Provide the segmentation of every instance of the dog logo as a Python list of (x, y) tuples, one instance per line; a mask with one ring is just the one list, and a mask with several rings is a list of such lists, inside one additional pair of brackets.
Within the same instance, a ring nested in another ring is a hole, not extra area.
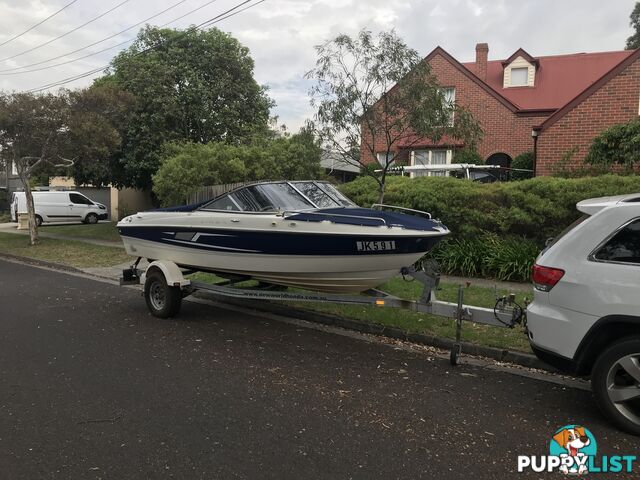
[(566, 475), (583, 475), (589, 472), (589, 467), (588, 462), (590, 457), (594, 457), (597, 452), (597, 446), (595, 438), (587, 428), (576, 425), (568, 425), (561, 428), (555, 432), (550, 443), (550, 455), (560, 457), (560, 464), (559, 471)]

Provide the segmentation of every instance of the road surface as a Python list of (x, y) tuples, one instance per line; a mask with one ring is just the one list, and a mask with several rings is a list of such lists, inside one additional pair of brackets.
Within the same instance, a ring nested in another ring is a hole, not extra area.
[(444, 359), (283, 322), (203, 304), (186, 302), (179, 320), (159, 320), (148, 314), (140, 292), (77, 276), (0, 260), (0, 477), (4, 479), (236, 479), (358, 479), (559, 478), (559, 474), (516, 474), (517, 455), (547, 455), (551, 436), (560, 425), (580, 423), (596, 436), (600, 454), (637, 454), (639, 440), (610, 428), (597, 411), (589, 392), (478, 366), (450, 367)]

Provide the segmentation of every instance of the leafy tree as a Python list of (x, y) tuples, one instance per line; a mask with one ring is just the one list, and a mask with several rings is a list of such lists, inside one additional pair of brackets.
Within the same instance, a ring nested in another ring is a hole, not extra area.
[(29, 221), (30, 244), (37, 244), (38, 237), (31, 183), (31, 177), (40, 165), (47, 163), (57, 166), (70, 166), (74, 161), (64, 157), (69, 151), (70, 112), (68, 96), (64, 92), (60, 95), (45, 94), (39, 95), (27, 93), (0, 94), (0, 150), (5, 160), (11, 160), (16, 165), (18, 174), (25, 192)]
[(640, 48), (640, 2), (636, 2), (636, 4), (630, 16), (630, 26), (634, 28), (634, 33), (627, 40), (625, 48), (628, 50)]
[(609, 167), (615, 164), (622, 165), (629, 168), (632, 168), (640, 164), (640, 119), (635, 119), (627, 123), (615, 125), (602, 132), (597, 136), (593, 140), (588, 153), (585, 159), (586, 163), (597, 166)]
[(123, 153), (114, 183), (120, 186), (147, 188), (160, 163), (161, 146), (167, 141), (204, 143), (213, 142), (237, 144), (253, 132), (264, 129), (269, 119), (269, 109), (272, 103), (266, 94), (265, 88), (258, 85), (253, 76), (254, 64), (247, 49), (234, 38), (214, 28), (203, 32), (192, 28), (182, 31), (146, 27), (140, 31), (134, 45), (113, 58), (107, 76), (97, 81), (98, 85), (113, 84), (133, 95), (136, 100), (124, 132), (122, 148)]
[(274, 179), (286, 179), (290, 180), (316, 178), (320, 175), (320, 159), (321, 149), (311, 132), (304, 130), (299, 133), (288, 137), (269, 138), (257, 137), (249, 144), (239, 145), (230, 145), (220, 142), (213, 142), (205, 144), (189, 143), (173, 143), (165, 145), (161, 155), (162, 163), (158, 171), (153, 177), (153, 190), (163, 205), (173, 205), (183, 203), (202, 186), (258, 180)]
[(453, 163), (478, 164), (484, 164), (484, 161), (482, 157), (475, 148), (464, 148), (455, 152), (453, 158)]
[(121, 148), (122, 138), (126, 133), (125, 128), (129, 121), (129, 112), (134, 102), (134, 97), (113, 85), (94, 85), (86, 89), (69, 92), (70, 112), (70, 131), (69, 142), (76, 158), (71, 173), (77, 185), (88, 184), (98, 187), (110, 184), (112, 180), (112, 172), (118, 169), (118, 162), (122, 154)]
[[(533, 165), (534, 159), (532, 151), (527, 151), (516, 156), (512, 161), (511, 168), (518, 169), (511, 172), (511, 178), (515, 180), (527, 179), (532, 178), (533, 174)], [(520, 169), (525, 170), (531, 170), (531, 173), (527, 172), (519, 171)]]
[[(423, 61), (415, 50), (409, 48), (393, 31), (381, 33), (375, 37), (369, 32), (363, 30), (355, 38), (342, 34), (316, 48), (318, 56), (315, 67), (306, 76), (316, 81), (310, 92), (312, 105), (317, 107), (316, 121), (318, 134), (327, 148), (342, 156), (345, 163), (365, 167), (363, 172), (375, 178), (379, 188), (379, 200), (383, 201), (387, 171), (400, 155), (398, 145), (409, 148), (424, 137), (437, 142), (446, 136), (452, 139), (462, 139), (467, 146), (474, 146), (482, 132), (467, 109), (450, 101), (432, 73), (427, 62)], [(378, 159), (380, 172), (368, 165), (367, 158)], [(382, 161), (377, 158), (382, 153)]]

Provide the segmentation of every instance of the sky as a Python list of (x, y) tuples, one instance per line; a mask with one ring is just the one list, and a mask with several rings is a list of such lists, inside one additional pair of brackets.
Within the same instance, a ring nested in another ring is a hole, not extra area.
[[(475, 43), (489, 43), (489, 59), (504, 59), (521, 47), (534, 56), (584, 52), (622, 50), (631, 31), (628, 19), (636, 0), (517, 0), (266, 0), (214, 25), (233, 35), (249, 48), (255, 63), (255, 78), (261, 84), (267, 86), (276, 106), (271, 112), (293, 132), (315, 114), (307, 96), (312, 83), (303, 77), (314, 65), (316, 58), (315, 46), (342, 33), (353, 35), (363, 28), (375, 32), (394, 29), (409, 46), (425, 56), (438, 45), (462, 62), (475, 60)], [(201, 9), (167, 26), (179, 28), (204, 22), (239, 4), (243, 0), (181, 0), (141, 0), (0, 0), (0, 90), (19, 91), (37, 88), (95, 70), (93, 74), (64, 85), (67, 89), (88, 86), (117, 52), (129, 43), (80, 60), (73, 60), (132, 39), (140, 27), (132, 28), (110, 39), (76, 53), (71, 52), (109, 37), (165, 10), (170, 9), (145, 23), (162, 25), (208, 3)], [(25, 34), (12, 39), (70, 3), (67, 8)], [(111, 9), (112, 11), (86, 25), (81, 26)], [(252, 0), (241, 8), (252, 5), (259, 0)]]

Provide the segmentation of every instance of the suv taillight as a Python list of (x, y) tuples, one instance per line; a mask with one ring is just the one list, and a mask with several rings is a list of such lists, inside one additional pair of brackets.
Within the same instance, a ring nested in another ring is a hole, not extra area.
[(547, 267), (535, 264), (532, 270), (532, 280), (536, 289), (546, 292), (550, 291), (558, 282), (563, 276), (565, 272), (564, 270), (550, 267)]

